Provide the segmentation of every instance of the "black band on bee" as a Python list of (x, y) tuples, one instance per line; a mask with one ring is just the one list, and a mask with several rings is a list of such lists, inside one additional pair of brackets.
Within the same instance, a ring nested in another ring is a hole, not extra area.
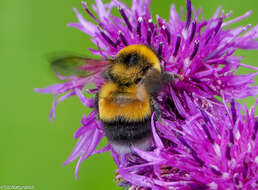
[(125, 56), (124, 57), (124, 63), (129, 66), (131, 66), (135, 65), (139, 62), (140, 58), (140, 56), (136, 53), (131, 53)]
[(122, 82), (120, 81), (119, 77), (114, 76), (109, 70), (106, 70), (106, 71), (102, 73), (103, 78), (108, 81), (111, 81), (119, 85), (120, 86), (122, 86)]
[(125, 65), (130, 67), (131, 66), (137, 65), (142, 58), (137, 52), (132, 52), (128, 54), (122, 54), (118, 57), (118, 61), (121, 63), (124, 63)]
[(121, 53), (116, 59), (115, 62), (120, 63), (122, 63), (129, 67), (133, 66), (137, 66), (136, 65), (144, 68), (147, 66), (150, 67), (152, 66), (145, 57), (141, 55), (138, 52), (134, 51), (136, 52), (127, 53), (129, 54), (125, 53)]
[(133, 84), (129, 82), (128, 81), (124, 82), (120, 80), (120, 78), (115, 76), (110, 73), (106, 73), (106, 75), (104, 75), (104, 78), (109, 81), (111, 81), (117, 84), (118, 84), (119, 87), (128, 87)]
[(151, 118), (149, 115), (148, 117), (141, 121), (129, 122), (131, 121), (126, 120), (122, 117), (113, 121), (109, 122), (107, 122), (103, 121), (103, 125), (105, 133), (108, 139), (111, 141), (119, 143), (125, 143), (139, 141), (146, 137), (150, 136), (151, 132)]

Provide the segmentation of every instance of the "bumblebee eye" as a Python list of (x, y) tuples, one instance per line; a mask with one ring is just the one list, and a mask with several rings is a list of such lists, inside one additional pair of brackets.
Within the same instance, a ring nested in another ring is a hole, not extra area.
[(143, 78), (138, 78), (135, 80), (135, 84), (138, 84), (142, 79)]
[(130, 85), (130, 83), (128, 82), (124, 84), (124, 86), (129, 87)]
[(145, 66), (147, 67), (143, 68), (143, 73), (145, 73), (152, 67), (150, 66)]

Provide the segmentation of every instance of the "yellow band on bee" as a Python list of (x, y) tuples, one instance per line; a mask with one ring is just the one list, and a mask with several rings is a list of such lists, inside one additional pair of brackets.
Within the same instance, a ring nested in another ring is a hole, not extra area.
[(135, 86), (130, 87), (124, 91), (125, 95), (130, 101), (127, 103), (118, 103), (115, 99), (117, 98), (117, 94), (113, 94), (119, 91), (118, 87), (115, 83), (109, 82), (105, 84), (104, 84), (99, 93), (98, 106), (100, 119), (106, 121), (112, 121), (120, 117), (122, 117), (128, 121), (140, 121), (145, 119), (146, 117), (151, 115), (151, 111), (150, 98), (146, 93), (144, 99), (140, 100), (137, 96), (137, 91)]

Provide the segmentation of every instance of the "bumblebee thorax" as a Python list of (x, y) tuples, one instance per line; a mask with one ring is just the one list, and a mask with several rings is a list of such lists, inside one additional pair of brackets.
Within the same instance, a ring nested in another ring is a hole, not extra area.
[(122, 63), (126, 66), (128, 67), (137, 65), (143, 68), (144, 67), (147, 65), (150, 65), (151, 67), (155, 67), (156, 69), (161, 70), (160, 63), (158, 56), (156, 54), (151, 48), (144, 45), (138, 44), (134, 44), (136, 45), (131, 45), (127, 46), (119, 51), (116, 56), (115, 61), (116, 62)]
[(137, 82), (138, 79), (142, 78), (147, 70), (152, 67), (158, 70), (159, 71), (161, 71), (160, 63), (158, 58), (154, 51), (150, 48), (144, 45), (130, 45), (120, 50), (117, 55), (113, 61), (112, 65), (110, 68), (110, 75), (113, 77), (114, 81), (123, 84), (131, 84)]

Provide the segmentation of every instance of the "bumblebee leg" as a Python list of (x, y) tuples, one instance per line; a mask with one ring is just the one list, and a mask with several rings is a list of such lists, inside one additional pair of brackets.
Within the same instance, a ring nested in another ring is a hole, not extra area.
[(154, 113), (155, 111), (155, 116), (154, 117), (155, 121), (162, 119), (161, 118), (161, 112), (159, 108), (159, 106), (156, 100), (152, 97), (151, 100), (151, 106)]
[(99, 113), (99, 108), (98, 103), (99, 99), (98, 101), (99, 95), (99, 93), (97, 92), (94, 97), (95, 109), (96, 109), (98, 113), (97, 112), (97, 117), (95, 117), (99, 120), (100, 120)]
[(162, 75), (162, 80), (163, 84), (174, 83), (175, 80), (177, 79), (182, 80), (183, 78), (181, 75), (169, 73), (170, 72), (164, 72)]
[(159, 71), (153, 68), (149, 69), (144, 78), (143, 82), (146, 89), (148, 93), (154, 96), (158, 94), (156, 93), (159, 93), (162, 88), (162, 76)]

